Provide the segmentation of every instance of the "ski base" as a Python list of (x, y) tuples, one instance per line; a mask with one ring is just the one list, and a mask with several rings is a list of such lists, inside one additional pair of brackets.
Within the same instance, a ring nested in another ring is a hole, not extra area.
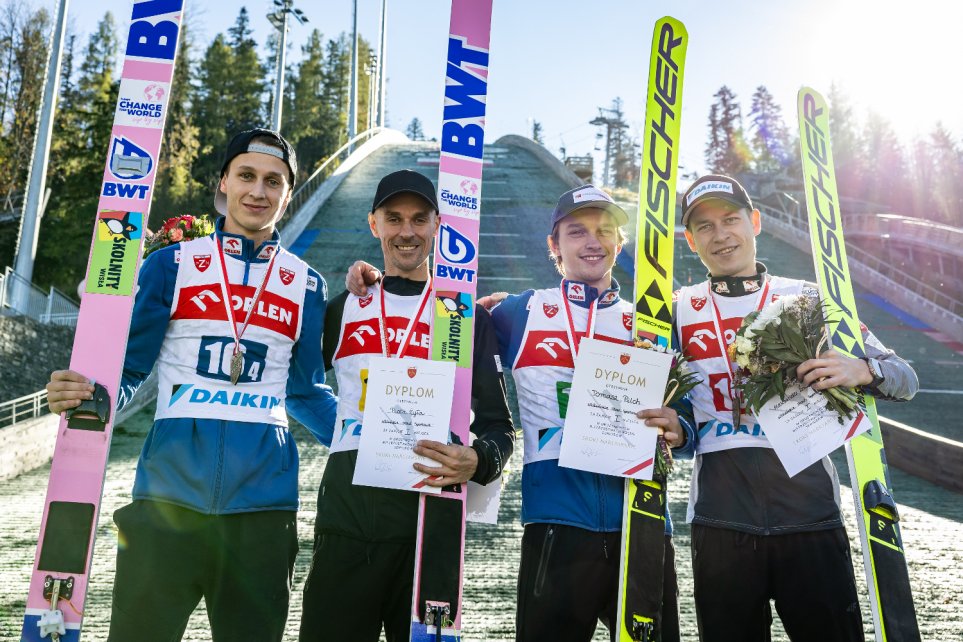
[(442, 627), (440, 636), (436, 626), (413, 622), (411, 628), (410, 642), (461, 642), (461, 632), (459, 629)]

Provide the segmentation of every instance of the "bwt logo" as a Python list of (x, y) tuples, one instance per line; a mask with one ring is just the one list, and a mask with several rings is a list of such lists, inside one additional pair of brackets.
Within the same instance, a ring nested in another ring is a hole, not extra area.
[[(445, 96), (446, 104), (444, 108), (441, 150), (444, 153), (481, 160), (483, 156), (485, 103), (487, 92), (487, 79), (480, 71), (487, 71), (489, 56), (487, 50), (468, 46), (465, 39), (460, 37), (450, 37), (448, 49)], [(468, 70), (469, 65), (476, 70)], [(463, 124), (455, 121), (468, 121)]]
[[(128, 34), (126, 56), (153, 60), (174, 61), (179, 31), (179, 22), (184, 0), (145, 0), (134, 4), (131, 18), (132, 22)], [(159, 16), (169, 16), (176, 20), (159, 20)]]
[(440, 230), (439, 243), (439, 247), (442, 258), (449, 263), (458, 264), (467, 264), (472, 262), (476, 255), (476, 249), (471, 240), (447, 224), (442, 224)]
[[(143, 179), (149, 175), (153, 167), (153, 159), (148, 152), (125, 137), (116, 137), (112, 137), (108, 162), (108, 169), (115, 178), (124, 181)], [(104, 181), (102, 195), (109, 197), (131, 198), (142, 200), (146, 198), (150, 185), (133, 185), (126, 183)]]

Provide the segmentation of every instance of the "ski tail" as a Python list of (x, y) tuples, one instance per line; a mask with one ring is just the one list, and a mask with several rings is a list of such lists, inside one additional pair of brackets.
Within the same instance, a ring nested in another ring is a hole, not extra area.
[[(685, 57), (688, 43), (688, 34), (683, 24), (674, 18), (664, 17), (655, 23), (651, 49), (641, 171), (635, 266), (635, 317), (633, 338), (668, 347), (671, 343), (674, 238), (680, 128)], [(663, 581), (666, 478), (656, 475), (652, 481), (625, 479), (618, 615), (619, 642), (656, 639), (660, 636)]]
[[(920, 636), (899, 524), (874, 399), (868, 395), (864, 398), (866, 415), (870, 422), (870, 429), (847, 442), (846, 448), (876, 638), (878, 642), (903, 642), (920, 641)], [(829, 129), (829, 110), (823, 96), (805, 86), (798, 93), (798, 110), (804, 183), (814, 261), (828, 320), (827, 327), (832, 347), (843, 354), (859, 358), (865, 355), (846, 252)]]
[[(452, 0), (438, 181), (440, 226), (434, 254), (431, 359), (455, 361), (455, 385), (451, 419), (452, 443), (469, 445), (474, 314), (477, 283), (484, 138), (492, 0)], [(411, 610), (411, 641), (456, 641), (461, 636), (466, 498), (467, 484), (444, 488), (439, 497), (420, 496)], [(453, 300), (457, 305), (445, 306)]]

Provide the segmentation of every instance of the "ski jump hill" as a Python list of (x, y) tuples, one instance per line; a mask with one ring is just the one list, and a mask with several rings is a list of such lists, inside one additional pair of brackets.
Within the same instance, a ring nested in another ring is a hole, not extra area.
[[(963, 638), (963, 547), (958, 537), (963, 510), (958, 494), (919, 477), (939, 478), (941, 469), (959, 485), (958, 442), (962, 442), (960, 374), (963, 358), (960, 346), (887, 299), (887, 292), (856, 288), (861, 319), (890, 347), (912, 362), (919, 372), (922, 391), (911, 404), (880, 403), (880, 414), (894, 421), (883, 427), (890, 464), (903, 466), (915, 474), (892, 469), (916, 606), (924, 640), (946, 640)], [(518, 292), (531, 288), (555, 287), (560, 278), (548, 258), (545, 240), (552, 210), (560, 193), (582, 182), (546, 149), (520, 136), (506, 136), (486, 146), (478, 283), (479, 296), (498, 291)], [(356, 259), (381, 264), (380, 244), (370, 234), (366, 218), (378, 180), (387, 173), (404, 168), (420, 171), (436, 182), (438, 173), (438, 144), (412, 141), (387, 129), (359, 146), (323, 184), (294, 199), (295, 210), (282, 231), (283, 241), (326, 278), (331, 298), (342, 292), (346, 268)], [(464, 633), (468, 640), (509, 640), (514, 638), (515, 588), (522, 530), (519, 520), (521, 452), (517, 452), (505, 484), (498, 526), (471, 524), (467, 533)], [(0, 541), (0, 639), (15, 639), (20, 627), (49, 468), (43, 465), (0, 483)], [(128, 502), (137, 458), (154, 411), (152, 402), (115, 429), (93, 564), (83, 639), (96, 640), (106, 638), (117, 537), (111, 518), (113, 511)], [(300, 545), (286, 639), (296, 640), (301, 606), (301, 591), (310, 559), (317, 490), (328, 452), (299, 427), (294, 428), (301, 452)], [(675, 538), (680, 582), (683, 639), (696, 639), (688, 529), (683, 520), (692, 465), (681, 461), (670, 483), (669, 502), (677, 526)], [(766, 213), (763, 209), (763, 233), (758, 240), (758, 255), (774, 274), (814, 279), (811, 255), (766, 230)], [(677, 232), (676, 275), (681, 284), (703, 279), (706, 271)], [(629, 243), (615, 270), (624, 292), (631, 292), (633, 246)], [(205, 610), (200, 607), (191, 620), (184, 640), (209, 640)], [(859, 546), (849, 492), (843, 492), (843, 506), (854, 548)], [(864, 621), (869, 619), (863, 574), (856, 572), (862, 593)], [(0, 430), (0, 453), (11, 448), (2, 438), (14, 426)], [(777, 623), (773, 639), (787, 640)], [(845, 458), (837, 457), (837, 466), (844, 470)], [(598, 630), (596, 640), (608, 639)]]

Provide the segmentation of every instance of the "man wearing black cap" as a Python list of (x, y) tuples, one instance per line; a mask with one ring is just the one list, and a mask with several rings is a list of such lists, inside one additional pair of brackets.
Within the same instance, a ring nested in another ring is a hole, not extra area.
[[(819, 296), (815, 284), (768, 274), (765, 266), (756, 261), (755, 238), (761, 231), (760, 215), (743, 186), (729, 176), (707, 175), (694, 182), (683, 197), (681, 222), (690, 247), (708, 268), (708, 281), (679, 290), (674, 316), (676, 336), (693, 369), (699, 373), (703, 382), (690, 393), (693, 416), (687, 417), (699, 426), (694, 445), (696, 454), (687, 519), (692, 525), (692, 551), (697, 617), (702, 641), (754, 642), (770, 639), (771, 599), (791, 640), (839, 641), (864, 640), (848, 539), (840, 516), (840, 491), (836, 472), (828, 456), (790, 479), (776, 456), (755, 417), (743, 407), (733, 389), (731, 364), (725, 352), (744, 316), (785, 295)], [(908, 400), (919, 386), (913, 369), (864, 329), (867, 360), (854, 359), (829, 349), (797, 369), (803, 384), (820, 390), (836, 386), (859, 386), (879, 399)], [(736, 412), (740, 418), (738, 427), (732, 424)]]
[[(418, 506), (418, 496), (415, 492), (352, 485), (365, 405), (369, 356), (430, 358), (431, 285), (428, 259), (439, 223), (436, 190), (429, 179), (415, 171), (403, 170), (385, 176), (378, 186), (368, 221), (373, 236), (380, 240), (384, 261), (384, 279), (361, 297), (346, 292), (332, 300), (325, 323), (323, 352), (326, 367), (335, 369), (339, 394), (338, 418), (319, 493), (314, 556), (304, 592), (300, 641), (343, 640), (377, 642), (383, 626), (388, 642), (409, 640)], [(437, 462), (437, 466), (414, 465), (421, 472), (433, 475), (428, 485), (442, 487), (474, 481), (483, 485), (497, 480), (514, 447), (514, 434), (490, 314), (478, 307), (474, 323), (474, 361), (472, 377), (473, 431), (477, 437), (471, 446), (421, 440), (414, 451)]]
[[(516, 387), (525, 444), (522, 480), (522, 521), (525, 526), (518, 583), (516, 640), (522, 642), (551, 640), (590, 641), (600, 620), (609, 628), (613, 641), (618, 637), (617, 615), (624, 478), (559, 467), (558, 459), (578, 343), (585, 336), (621, 343), (631, 343), (633, 305), (621, 299), (619, 285), (612, 276), (613, 265), (625, 239), (622, 229), (629, 217), (606, 193), (592, 185), (583, 185), (562, 194), (551, 217), (551, 233), (547, 238), (549, 253), (563, 279), (558, 287), (514, 294), (496, 293), (478, 302), (498, 305), (491, 310), (502, 362), (511, 366)], [(679, 640), (676, 579), (670, 522), (667, 512), (663, 611), (658, 630), (661, 642)], [(691, 428), (680, 423), (673, 409), (659, 408), (640, 412), (648, 425), (663, 429), (667, 441), (683, 457), (689, 452), (685, 435)], [(362, 276), (371, 281), (370, 266), (355, 264), (349, 274), (348, 287), (360, 291)]]
[[(288, 412), (302, 422), (325, 444), (330, 443), (337, 401), (325, 383), (320, 346), (327, 287), (318, 273), (279, 246), (276, 226), (290, 200), (297, 169), (294, 150), (279, 134), (265, 129), (239, 133), (228, 146), (214, 200), (221, 217), (212, 235), (164, 247), (148, 256), (140, 272), (118, 404), (124, 406), (157, 364), (158, 392), (156, 416), (137, 466), (132, 503), (115, 512), (119, 541), (109, 640), (179, 640), (196, 605), (204, 597), (214, 640), (281, 640), (286, 621), (293, 568), (297, 550), (298, 456), (286, 422)], [(86, 377), (71, 371), (54, 372), (47, 388), (51, 411), (60, 412), (76, 406), (93, 391)]]

